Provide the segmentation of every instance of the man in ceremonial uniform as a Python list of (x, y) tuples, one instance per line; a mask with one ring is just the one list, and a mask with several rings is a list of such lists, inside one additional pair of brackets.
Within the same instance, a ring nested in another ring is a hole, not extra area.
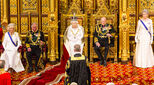
[[(106, 60), (109, 48), (109, 45), (111, 42), (110, 38), (113, 38), (115, 34), (115, 30), (114, 30), (112, 25), (106, 23), (106, 19), (107, 18), (103, 17), (101, 19), (101, 24), (97, 25), (95, 29), (94, 36), (94, 49), (100, 60), (100, 65), (104, 64), (104, 66), (107, 66), (107, 64)], [(105, 47), (105, 51), (104, 56), (102, 56), (101, 51), (100, 52), (101, 47)]]
[(91, 74), (90, 69), (88, 63), (88, 58), (81, 54), (81, 51), (80, 46), (81, 45), (77, 44), (75, 45), (74, 46), (74, 56), (71, 56), (68, 61), (66, 65), (66, 72), (65, 85), (69, 85), (73, 83), (77, 83), (77, 85), (91, 85)]
[(43, 32), (39, 31), (38, 29), (38, 25), (35, 23), (33, 23), (31, 27), (32, 27), (32, 31), (29, 31), (26, 37), (26, 42), (25, 40), (27, 51), (27, 57), (29, 65), (29, 71), (27, 72), (31, 73), (33, 71), (32, 60), (33, 55), (36, 56), (35, 69), (36, 72), (38, 72), (38, 68), (37, 65), (40, 57), (41, 51), (41, 47), (44, 43), (45, 42), (44, 37), (44, 36)]

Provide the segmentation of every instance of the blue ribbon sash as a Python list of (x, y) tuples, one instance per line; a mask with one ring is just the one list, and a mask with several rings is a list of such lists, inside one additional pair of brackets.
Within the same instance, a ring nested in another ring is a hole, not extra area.
[(16, 48), (17, 46), (14, 42), (9, 32), (8, 33), (8, 34), (10, 38), (11, 41)]
[(140, 20), (143, 25), (150, 35), (151, 37), (151, 34), (148, 29), (147, 27), (142, 20)]

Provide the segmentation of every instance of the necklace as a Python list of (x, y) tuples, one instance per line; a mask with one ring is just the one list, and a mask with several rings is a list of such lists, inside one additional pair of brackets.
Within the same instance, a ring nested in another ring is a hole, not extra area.
[(73, 34), (75, 39), (76, 39), (76, 35), (78, 34), (79, 30), (79, 28), (75, 34), (73, 31), (74, 30), (71, 30), (72, 34)]

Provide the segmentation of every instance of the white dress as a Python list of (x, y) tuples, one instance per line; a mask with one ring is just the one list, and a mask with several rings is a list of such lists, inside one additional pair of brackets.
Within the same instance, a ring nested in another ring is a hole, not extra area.
[(5, 60), (5, 70), (6, 72), (9, 68), (13, 68), (16, 72), (19, 72), (24, 71), (24, 68), (21, 62), (20, 55), (19, 51), (18, 53), (18, 49), (21, 45), (21, 42), (19, 36), (17, 32), (13, 32), (15, 33), (11, 36), (13, 41), (16, 43), (17, 43), (17, 47), (15, 47), (10, 38), (8, 34), (8, 32), (6, 32), (4, 38), (3, 43), (2, 44), (4, 48), (4, 52), (2, 54), (0, 59), (3, 60)]
[[(137, 30), (135, 38), (136, 46), (136, 50), (134, 60), (134, 65), (137, 67), (145, 68), (149, 67), (153, 67), (154, 65), (154, 58), (153, 54), (152, 45), (151, 45), (153, 41), (153, 27), (152, 20), (150, 19), (146, 19), (148, 20), (143, 21), (145, 20), (142, 20), (148, 29), (150, 31), (148, 32), (145, 28), (144, 26), (139, 19), (138, 23)], [(150, 36), (149, 32), (150, 32), (152, 36)]]
[(84, 30), (82, 26), (78, 25), (78, 28), (74, 28), (76, 29), (72, 28), (72, 25), (70, 25), (66, 30), (64, 36), (67, 37), (67, 40), (65, 41), (65, 45), (67, 49), (70, 56), (74, 56), (74, 46), (75, 44), (79, 44), (81, 47), (81, 54), (82, 54), (84, 43), (83, 44), (82, 40), (84, 36)]

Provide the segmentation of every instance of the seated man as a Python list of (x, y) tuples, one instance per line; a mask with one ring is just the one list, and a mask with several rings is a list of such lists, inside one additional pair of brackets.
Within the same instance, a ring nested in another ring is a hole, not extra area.
[(66, 72), (65, 85), (69, 85), (74, 82), (78, 84), (76, 85), (91, 85), (91, 74), (90, 69), (88, 63), (88, 58), (83, 55), (81, 55), (81, 50), (80, 45), (76, 44), (74, 47), (74, 56), (71, 56), (67, 62), (66, 67)]
[[(107, 66), (106, 60), (109, 48), (109, 44), (111, 43), (110, 38), (111, 37), (113, 37), (115, 33), (115, 29), (114, 31), (113, 26), (106, 23), (106, 19), (107, 18), (103, 17), (101, 19), (101, 24), (97, 25), (95, 29), (94, 36), (94, 49), (100, 60), (100, 65), (104, 64), (104, 66)], [(101, 53), (100, 48), (104, 46), (105, 47), (105, 51), (104, 58)]]
[(37, 65), (40, 57), (41, 51), (40, 45), (41, 46), (44, 44), (45, 40), (44, 41), (44, 36), (43, 32), (39, 31), (38, 29), (38, 25), (35, 23), (33, 23), (31, 27), (32, 27), (32, 31), (29, 31), (26, 37), (26, 42), (25, 40), (27, 51), (27, 57), (29, 65), (29, 71), (27, 72), (31, 73), (33, 71), (32, 60), (33, 55), (36, 56), (37, 60), (36, 58), (35, 67), (35, 71), (38, 72), (38, 68)]

